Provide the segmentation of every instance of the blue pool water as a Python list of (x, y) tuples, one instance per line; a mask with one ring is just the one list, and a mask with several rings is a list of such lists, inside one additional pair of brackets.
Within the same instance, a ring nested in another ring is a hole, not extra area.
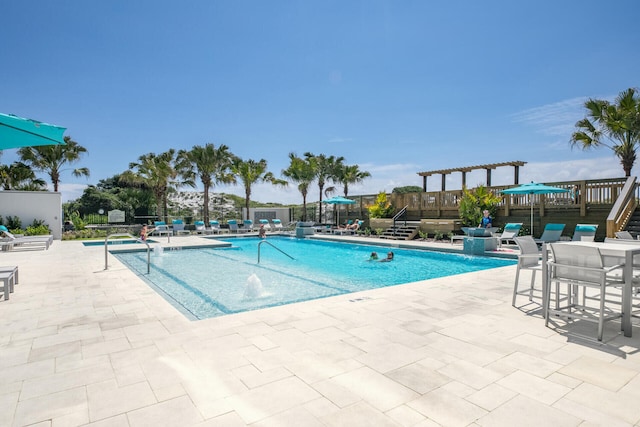
[[(260, 263), (257, 263), (259, 238), (242, 238), (228, 239), (233, 245), (227, 248), (208, 248), (165, 251), (161, 254), (154, 252), (151, 258), (151, 273), (147, 275), (147, 252), (128, 252), (113, 254), (191, 318), (200, 319), (319, 298), (499, 267), (515, 264), (515, 260), (384, 247), (284, 237), (270, 237), (267, 241), (294, 258), (293, 260), (264, 242), (260, 249)], [(391, 262), (368, 261), (371, 252), (376, 251), (382, 259), (390, 249), (395, 253), (395, 259)]]

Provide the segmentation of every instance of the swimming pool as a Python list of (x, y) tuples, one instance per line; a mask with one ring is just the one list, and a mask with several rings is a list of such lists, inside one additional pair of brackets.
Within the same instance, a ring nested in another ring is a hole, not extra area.
[[(147, 275), (146, 252), (117, 252), (115, 256), (192, 319), (201, 319), (371, 289), (499, 267), (516, 264), (510, 259), (472, 256), (431, 251), (414, 250), (286, 237), (271, 237), (259, 246), (260, 238), (239, 238), (227, 239), (233, 246), (225, 248), (207, 248), (164, 251), (161, 255), (155, 250), (151, 260), (151, 273)], [(389, 249), (396, 255), (392, 262), (369, 261), (370, 252), (377, 251), (383, 259)], [(260, 260), (258, 264), (258, 250), (260, 246)]]

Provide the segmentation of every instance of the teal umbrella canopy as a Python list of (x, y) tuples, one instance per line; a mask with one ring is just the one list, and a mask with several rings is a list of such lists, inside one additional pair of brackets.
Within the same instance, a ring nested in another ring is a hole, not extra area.
[[(354, 200), (350, 199), (340, 196), (336, 196), (329, 199), (323, 200), (323, 203), (338, 205), (342, 205), (353, 204), (357, 203)], [(336, 225), (339, 225), (339, 210), (337, 213), (337, 218)]]
[[(532, 182), (530, 183), (523, 184), (517, 187), (510, 188), (502, 191), (503, 194), (526, 195), (538, 195), (542, 194), (565, 193), (571, 190), (557, 187), (549, 186), (539, 183)], [(533, 199), (534, 198), (530, 197), (531, 213), (531, 234), (533, 237)]]
[(336, 196), (329, 199), (324, 200), (323, 203), (332, 204), (355, 204), (355, 201), (341, 196)]
[(63, 133), (65, 132), (66, 128), (16, 116), (4, 114), (0, 113), (0, 150), (32, 146), (52, 145), (57, 144), (64, 145)]

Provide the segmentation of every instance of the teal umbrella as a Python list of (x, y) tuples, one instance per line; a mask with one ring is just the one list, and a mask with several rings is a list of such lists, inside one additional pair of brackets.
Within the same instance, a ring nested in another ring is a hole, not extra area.
[[(533, 195), (559, 193), (563, 193), (571, 191), (563, 188), (549, 186), (539, 183), (531, 182), (531, 183), (523, 184), (517, 187), (510, 188), (502, 191), (503, 194), (528, 195)], [(533, 237), (533, 198), (529, 197), (531, 208), (531, 234)]]
[(66, 128), (16, 116), (4, 114), (0, 113), (0, 150), (30, 146), (36, 146), (60, 144), (64, 145), (63, 133), (65, 132)]
[[(353, 204), (357, 203), (354, 200), (350, 199), (340, 196), (336, 196), (329, 199), (324, 200), (323, 203), (338, 205)], [(337, 220), (336, 225), (339, 225), (339, 211), (337, 211)]]

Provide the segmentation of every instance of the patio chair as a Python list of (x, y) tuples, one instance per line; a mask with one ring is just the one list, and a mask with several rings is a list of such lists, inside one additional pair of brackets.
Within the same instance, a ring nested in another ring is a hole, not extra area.
[[(516, 295), (529, 294), (529, 301), (532, 301), (536, 275), (538, 271), (542, 272), (541, 252), (540, 252), (537, 244), (531, 236), (522, 236), (518, 237), (515, 237), (514, 240), (520, 249), (513, 291), (512, 304), (515, 308)], [(519, 286), (519, 277), (522, 269), (531, 270), (531, 279), (530, 286), (524, 290), (518, 290)]]
[(221, 229), (220, 226), (219, 221), (215, 220), (210, 220), (209, 222), (210, 228), (210, 232), (216, 234), (217, 234), (221, 233)]
[[(599, 247), (587, 246), (569, 245), (561, 243), (550, 243), (553, 260), (548, 262), (549, 270), (549, 285), (554, 282), (558, 285), (567, 284), (566, 305), (552, 309), (549, 304), (550, 286), (547, 287), (547, 316), (544, 324), (548, 326), (549, 321), (552, 316), (562, 317), (568, 320), (577, 319), (598, 323), (597, 339), (602, 342), (604, 322), (622, 317), (621, 310), (617, 312), (606, 306), (608, 288), (624, 286), (621, 265), (606, 267)], [(597, 297), (586, 297), (586, 289), (598, 289)], [(579, 304), (579, 291), (582, 287), (583, 297), (583, 303)], [(587, 305), (589, 301), (597, 301), (597, 306)]]
[(537, 244), (556, 242), (559, 241), (565, 228), (565, 224), (548, 223), (546, 224), (542, 234), (539, 239), (534, 239)]
[(498, 245), (501, 246), (503, 242), (507, 244), (510, 242), (515, 242), (515, 237), (517, 237), (519, 233), (523, 223), (507, 223), (505, 226), (503, 231), (500, 236), (495, 236), (498, 240)]
[(577, 224), (575, 228), (574, 233), (572, 239), (574, 241), (594, 241), (596, 232), (599, 224)]

